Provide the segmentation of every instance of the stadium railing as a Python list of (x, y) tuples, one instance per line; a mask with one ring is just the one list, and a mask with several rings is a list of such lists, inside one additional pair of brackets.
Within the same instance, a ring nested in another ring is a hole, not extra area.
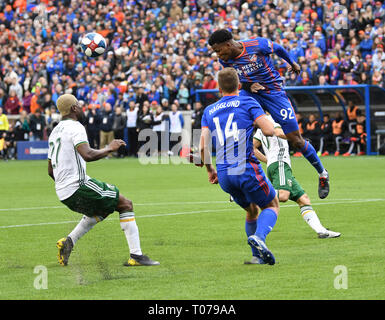
[[(347, 101), (351, 100), (362, 109), (365, 110), (366, 120), (367, 143), (366, 150), (366, 155), (377, 155), (380, 142), (380, 135), (385, 134), (385, 120), (374, 116), (374, 112), (381, 112), (385, 111), (385, 89), (375, 85), (370, 85), (362, 84), (360, 85), (337, 85), (315, 86), (289, 86), (284, 88), (294, 108), (295, 112), (306, 113), (319, 113), (319, 117), (322, 121), (324, 112), (333, 112), (342, 111), (347, 119)], [(200, 89), (196, 91), (196, 100), (202, 102), (206, 107), (205, 96), (208, 94), (216, 94), (219, 98), (219, 91), (215, 89), (210, 90)]]

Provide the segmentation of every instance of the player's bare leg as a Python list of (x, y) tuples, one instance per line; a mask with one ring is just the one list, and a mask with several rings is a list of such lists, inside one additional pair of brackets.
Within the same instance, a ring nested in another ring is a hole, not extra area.
[(309, 142), (304, 140), (298, 130), (285, 134), (287, 138), (291, 143), (295, 149), (299, 150), (304, 156), (312, 165), (317, 171), (319, 175), (319, 182), (318, 193), (320, 198), (323, 199), (327, 197), (329, 193), (330, 186), (329, 185), (329, 176), (327, 170), (323, 166), (320, 159), (317, 154), (314, 148)]
[(120, 223), (122, 229), (126, 237), (128, 244), (130, 252), (130, 259), (123, 264), (126, 266), (151, 266), (161, 264), (157, 261), (153, 261), (147, 256), (143, 254), (140, 245), (139, 231), (136, 222), (135, 218), (135, 214), (133, 210), (133, 204), (131, 200), (127, 199), (123, 196), (119, 194), (119, 201), (116, 209), (119, 213)]

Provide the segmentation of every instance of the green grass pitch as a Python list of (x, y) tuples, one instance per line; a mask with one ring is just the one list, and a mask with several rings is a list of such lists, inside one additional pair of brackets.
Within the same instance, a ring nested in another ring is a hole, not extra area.
[[(331, 191), (328, 199), (320, 200), (317, 195), (318, 181), (316, 171), (303, 159), (293, 159), (293, 172), (312, 200), (313, 206), (325, 227), (343, 233), (339, 239), (318, 239), (301, 217), (297, 205), (292, 202), (283, 204), (276, 226), (267, 239), (267, 245), (275, 255), (278, 262), (275, 266), (242, 264), (251, 256), (244, 229), (245, 214), (236, 204), (228, 202), (228, 196), (220, 188), (209, 184), (205, 170), (191, 165), (141, 165), (136, 159), (106, 160), (88, 164), (88, 175), (118, 186), (122, 194), (133, 201), (144, 253), (161, 262), (161, 266), (128, 268), (121, 265), (129, 256), (126, 240), (120, 228), (117, 212), (99, 224), (78, 242), (67, 267), (61, 267), (56, 260), (56, 241), (70, 232), (82, 215), (68, 211), (56, 198), (53, 181), (47, 176), (47, 161), (13, 161), (0, 163), (0, 299), (128, 299), (132, 300), (205, 299), (227, 300), (286, 299), (385, 299), (385, 269), (385, 197), (384, 193), (385, 171), (385, 159), (380, 157), (358, 157), (344, 158), (324, 157), (323, 161), (331, 176)], [(47, 289), (37, 290), (34, 285), (39, 273), (33, 273), (37, 265), (47, 269)], [(340, 274), (338, 265), (345, 269), (344, 278), (346, 289), (336, 287)]]

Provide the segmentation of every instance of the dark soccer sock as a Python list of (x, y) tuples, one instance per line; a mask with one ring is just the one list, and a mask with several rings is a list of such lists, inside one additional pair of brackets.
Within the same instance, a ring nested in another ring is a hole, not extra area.
[[(247, 237), (248, 237), (251, 235), (255, 234), (257, 227), (257, 219), (251, 220), (247, 220), (246, 218), (245, 225), (245, 229)], [(257, 255), (257, 251), (253, 246), (251, 247), (253, 256), (255, 256)]]
[(257, 228), (255, 234), (255, 235), (259, 237), (264, 241), (265, 241), (266, 237), (270, 232), (273, 228), (277, 220), (277, 215), (274, 210), (273, 210), (269, 208), (262, 210), (257, 220)]
[(303, 155), (312, 165), (317, 171), (320, 175), (324, 170), (324, 168), (319, 157), (318, 156), (316, 151), (312, 145), (307, 141), (305, 141), (305, 143), (304, 147), (300, 150)]

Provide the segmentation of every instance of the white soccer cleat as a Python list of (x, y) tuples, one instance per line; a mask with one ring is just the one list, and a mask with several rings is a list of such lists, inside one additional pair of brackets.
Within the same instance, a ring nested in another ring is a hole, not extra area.
[(318, 237), (322, 239), (327, 238), (335, 238), (340, 237), (341, 233), (332, 231), (330, 230), (326, 230), (326, 232), (324, 232), (318, 233)]

